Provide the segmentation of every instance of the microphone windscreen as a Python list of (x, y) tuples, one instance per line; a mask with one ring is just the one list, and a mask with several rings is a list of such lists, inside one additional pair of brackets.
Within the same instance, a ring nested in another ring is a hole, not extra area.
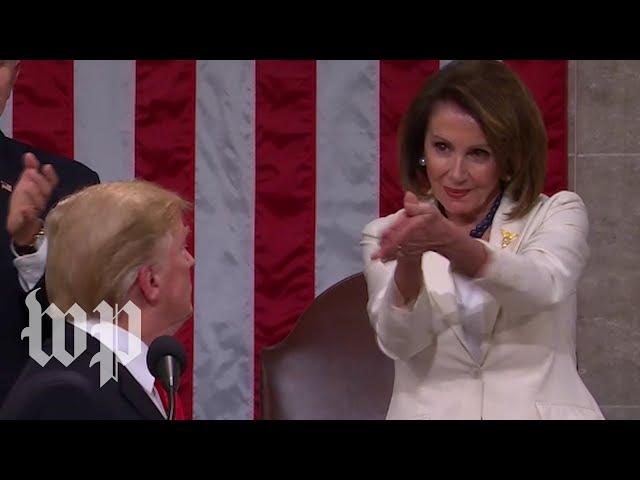
[(166, 356), (171, 356), (176, 358), (179, 364), (181, 371), (184, 371), (186, 362), (186, 353), (183, 346), (172, 336), (167, 335), (156, 338), (150, 345), (147, 355), (147, 365), (150, 372), (156, 378), (160, 377), (158, 369), (160, 364), (159, 360)]

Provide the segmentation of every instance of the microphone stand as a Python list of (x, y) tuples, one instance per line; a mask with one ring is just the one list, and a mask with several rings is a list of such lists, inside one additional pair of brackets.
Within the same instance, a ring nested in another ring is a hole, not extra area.
[(175, 420), (175, 396), (176, 394), (175, 389), (171, 388), (169, 392), (168, 391), (169, 401), (169, 411), (167, 416), (167, 420), (171, 420), (169, 421)]

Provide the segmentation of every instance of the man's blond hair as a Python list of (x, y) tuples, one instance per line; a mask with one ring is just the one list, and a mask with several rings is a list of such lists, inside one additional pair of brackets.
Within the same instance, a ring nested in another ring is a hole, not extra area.
[(190, 204), (174, 193), (149, 182), (135, 180), (131, 181), (105, 183), (88, 187), (61, 201), (47, 216), (45, 226), (48, 248), (45, 279), (49, 300), (64, 312), (76, 302), (88, 315), (103, 300), (113, 307), (121, 306), (128, 291), (134, 283), (140, 267), (157, 262), (167, 253), (170, 233), (181, 221)]

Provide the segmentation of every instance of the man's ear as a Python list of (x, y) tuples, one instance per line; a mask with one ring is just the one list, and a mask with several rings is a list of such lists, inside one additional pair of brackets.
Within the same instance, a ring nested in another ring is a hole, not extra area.
[(160, 288), (157, 273), (153, 267), (145, 265), (140, 269), (136, 278), (136, 282), (144, 299), (150, 304), (156, 304), (160, 297)]

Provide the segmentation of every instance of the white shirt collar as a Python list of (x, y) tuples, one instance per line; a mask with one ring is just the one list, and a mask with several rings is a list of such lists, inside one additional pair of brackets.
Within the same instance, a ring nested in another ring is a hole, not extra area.
[[(88, 317), (85, 326), (80, 323), (74, 323), (74, 325), (95, 338), (113, 351), (120, 362), (149, 395), (153, 395), (155, 379), (148, 369), (146, 362), (148, 347), (141, 339), (116, 324), (108, 322), (101, 322), (96, 318)], [(132, 359), (127, 359), (128, 363), (123, 357), (126, 352), (122, 352), (121, 348), (125, 348), (133, 342), (139, 342), (140, 346), (140, 353)], [(113, 338), (112, 329), (116, 330), (117, 340), (116, 344), (120, 348), (116, 348), (107, 341), (102, 342), (101, 338)]]

